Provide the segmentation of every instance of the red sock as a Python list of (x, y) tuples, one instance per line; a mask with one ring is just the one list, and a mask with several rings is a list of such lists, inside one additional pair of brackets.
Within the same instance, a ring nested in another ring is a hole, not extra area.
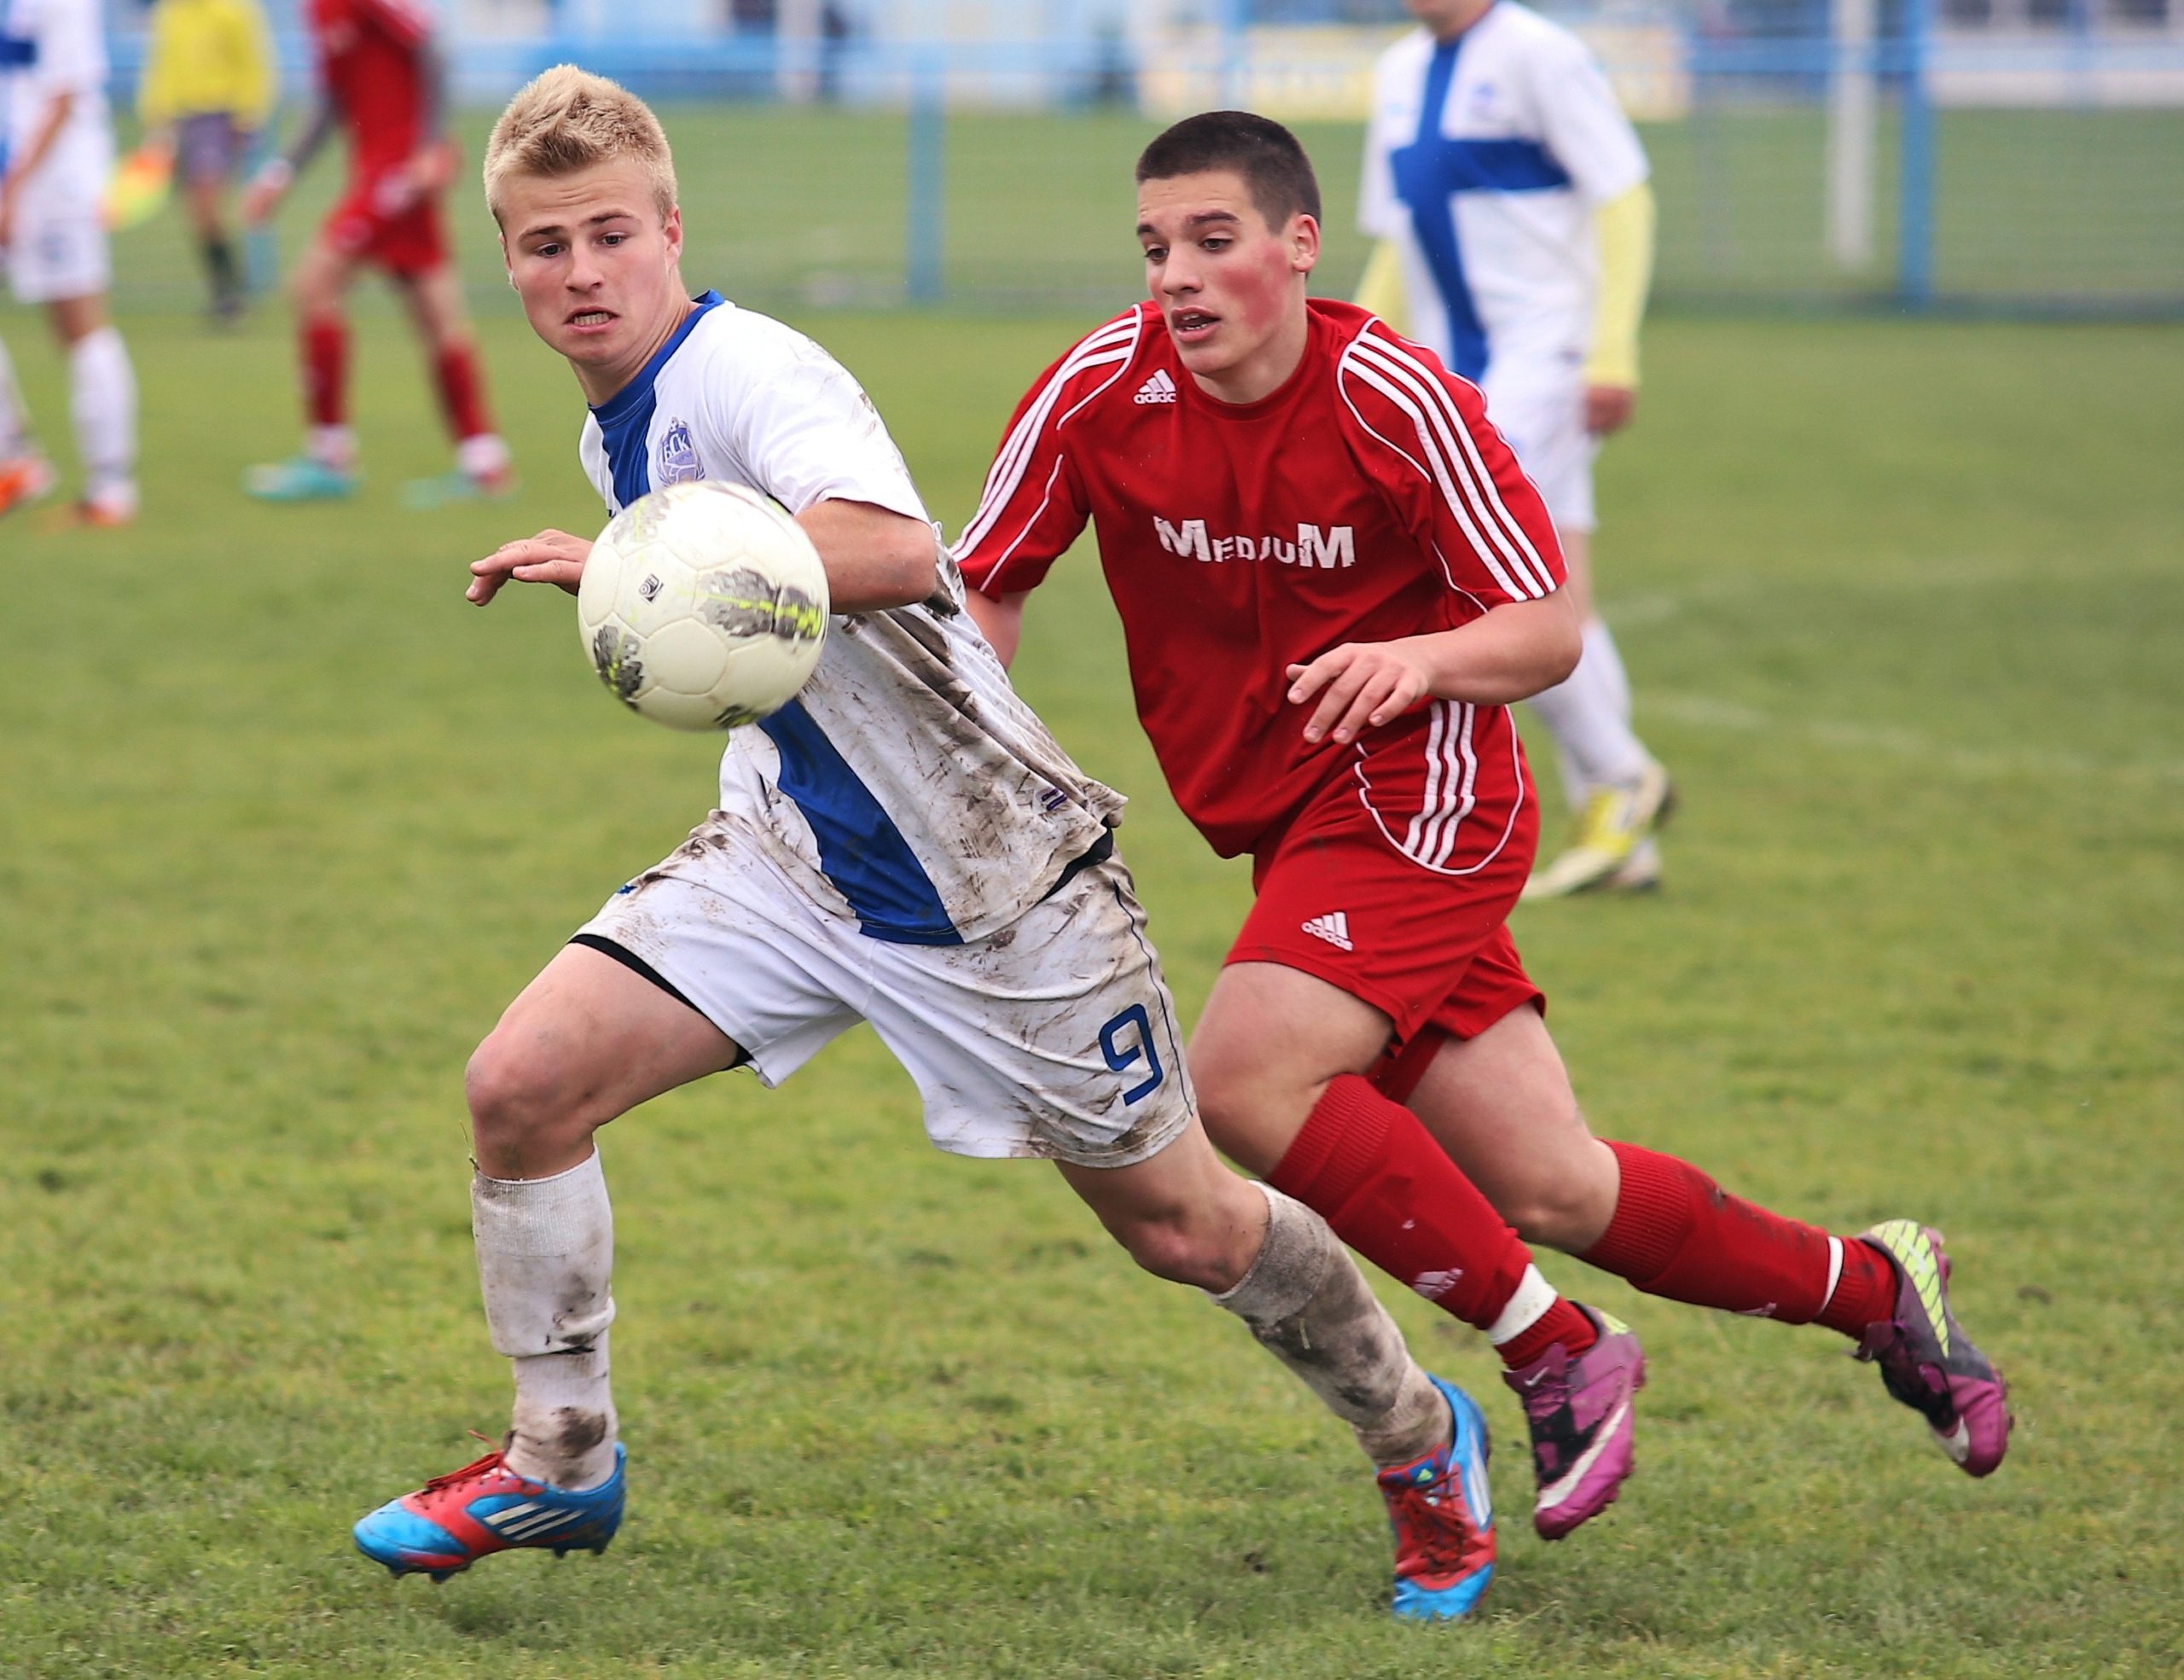
[[(1490, 1330), (1531, 1271), (1529, 1250), (1409, 1110), (1385, 1098), (1362, 1077), (1344, 1074), (1333, 1081), (1269, 1179), (1270, 1185), (1318, 1211), (1341, 1239), (1393, 1276), (1467, 1323)], [(1556, 1295), (1534, 1323), (1496, 1350), (1512, 1366), (1527, 1363), (1558, 1340), (1574, 1356), (1590, 1347), (1597, 1338), (1589, 1318)]]
[(308, 417), (312, 426), (337, 427), (346, 424), (346, 390), (349, 340), (345, 323), (337, 319), (312, 318), (305, 320), (301, 328), (301, 353)]
[(434, 358), (433, 373), (443, 413), (456, 442), (492, 432), (493, 427), (484, 397), (475, 353), (468, 346), (458, 346), (440, 351)]
[(1723, 1192), (1710, 1177), (1681, 1160), (1627, 1143), (1610, 1142), (1622, 1171), (1618, 1204), (1607, 1230), (1582, 1259), (1623, 1277), (1648, 1293), (1692, 1304), (1798, 1323), (1818, 1322), (1852, 1338), (1892, 1311), (1896, 1287), (1893, 1268), (1878, 1251), (1856, 1239), (1836, 1239), (1818, 1227), (1794, 1221)]

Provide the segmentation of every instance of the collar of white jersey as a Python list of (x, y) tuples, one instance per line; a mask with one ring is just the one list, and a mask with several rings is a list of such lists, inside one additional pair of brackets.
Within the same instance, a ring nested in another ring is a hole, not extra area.
[(602, 427), (609, 427), (648, 398), (660, 371), (685, 341), (705, 315), (725, 301), (717, 291), (710, 289), (690, 300), (694, 305), (638, 373), (604, 404), (588, 405)]

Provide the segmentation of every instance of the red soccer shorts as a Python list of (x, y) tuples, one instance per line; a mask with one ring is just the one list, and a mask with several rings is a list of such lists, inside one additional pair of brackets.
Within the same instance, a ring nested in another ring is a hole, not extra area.
[(324, 223), (323, 235), (334, 250), (354, 261), (369, 262), (394, 275), (406, 276), (426, 272), (444, 264), (450, 258), (436, 194), (410, 196), (399, 191), (400, 183), (381, 179), (354, 182)]
[(1536, 847), (1537, 806), (1526, 787), (1496, 830), (1507, 836), (1480, 866), (1461, 875), (1429, 868), (1397, 849), (1349, 776), (1333, 779), (1279, 838), (1254, 857), (1256, 902), (1225, 961), (1274, 962), (1313, 974), (1381, 1010), (1394, 1022), (1391, 1056), (1372, 1072), (1375, 1084), (1397, 1102), (1408, 1097), (1440, 1036), (1473, 1038), (1522, 1004), (1544, 1009), (1544, 996), (1525, 972), (1505, 921), (1529, 875)]

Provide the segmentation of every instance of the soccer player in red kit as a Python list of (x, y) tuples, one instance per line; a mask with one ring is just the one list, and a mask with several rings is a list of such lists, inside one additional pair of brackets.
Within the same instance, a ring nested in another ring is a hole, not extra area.
[(291, 282), (299, 312), (308, 429), (303, 451), (287, 462), (250, 468), (245, 487), (260, 499), (293, 501), (346, 497), (358, 481), (357, 447), (346, 414), (349, 338), (342, 298), (358, 266), (369, 264), (385, 270), (399, 291), (428, 350), (434, 385), (456, 450), (453, 473), (409, 486), (412, 506), (505, 492), (511, 484), (508, 451), (494, 430), (485, 397), (481, 369), (442, 219), (440, 199), (456, 166), (455, 148), (443, 133), (445, 71), (422, 0), (308, 0), (306, 9), (318, 54), (322, 93), (305, 129), (284, 154), (265, 165), (246, 196), (243, 214), (253, 225), (265, 220), (338, 123), (350, 141), (350, 178), (346, 190), (295, 269)]
[[(1089, 520), (1123, 622), (1138, 711), (1181, 807), (1221, 854), (1252, 856), (1256, 898), (1191, 1041), (1188, 1058), (1209, 1131), (1227, 1154), (1318, 1211), (1353, 1247), (1475, 1324), (1474, 1268), (1502, 1254), (1500, 1222), (1670, 1299), (1828, 1326), (1849, 1336), (1966, 1471), (1983, 1476), (2001, 1462), (2010, 1425), (2004, 1382), (1951, 1315), (1938, 1235), (1909, 1219), (1842, 1239), (1728, 1195), (1687, 1162), (1589, 1134), (1506, 924), (1535, 854), (1537, 805), (1507, 706), (1564, 678), (1582, 644), (1551, 520), (1469, 385), (1360, 308), (1306, 296), (1319, 247), (1317, 185), (1295, 137), (1264, 118), (1227, 111), (1188, 119), (1156, 139), (1138, 161), (1138, 229), (1153, 298), (1084, 338), (1037, 381), (1014, 415), (958, 555), (979, 622), (1006, 659), (1014, 654), (1025, 598)], [(1556, 1450), (1561, 1414), (1590, 1415), (1588, 1362), (1623, 1337), (1579, 1335), (1506, 1373), (1532, 1425), (1542, 1533), (1557, 1532), (1557, 1495), (1574, 1477)], [(1459, 1172), (1457, 1200), (1422, 1165), (1427, 1139)]]

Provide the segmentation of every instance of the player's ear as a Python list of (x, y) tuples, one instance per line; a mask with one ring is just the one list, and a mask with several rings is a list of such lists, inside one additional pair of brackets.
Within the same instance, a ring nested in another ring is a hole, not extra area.
[(1290, 264), (1293, 272), (1301, 275), (1307, 274), (1316, 265), (1321, 251), (1319, 223), (1312, 215), (1299, 212), (1291, 218), (1287, 232), (1287, 240), (1290, 251)]
[(668, 253), (671, 260), (679, 261), (683, 245), (683, 228), (679, 203), (668, 210), (664, 218), (663, 228)]

